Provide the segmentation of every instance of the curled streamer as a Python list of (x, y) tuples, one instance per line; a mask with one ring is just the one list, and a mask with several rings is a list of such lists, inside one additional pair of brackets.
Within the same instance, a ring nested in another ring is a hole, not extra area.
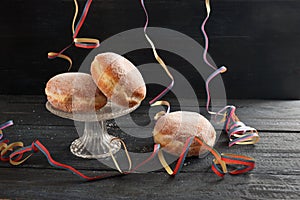
[(260, 138), (256, 129), (249, 126), (247, 126), (242, 122), (239, 120), (235, 113), (236, 108), (233, 106), (229, 106), (231, 107), (227, 108), (225, 124), (224, 129), (227, 133), (230, 141), (229, 143), (229, 147), (233, 146), (235, 144), (243, 144), (241, 145), (250, 144), (254, 144), (258, 142)]
[[(224, 175), (228, 173), (233, 175), (234, 174), (241, 174), (252, 170), (255, 166), (255, 160), (252, 158), (247, 156), (232, 154), (219, 154), (217, 150), (207, 144), (200, 138), (196, 136), (194, 136), (186, 139), (185, 143), (173, 171), (166, 161), (163, 154), (163, 150), (160, 148), (157, 155), (161, 164), (169, 175), (174, 176), (180, 173), (182, 167), (189, 150), (189, 149), (194, 140), (210, 152), (215, 158), (211, 167), (213, 172), (220, 177), (224, 177)], [(151, 106), (162, 105), (167, 106), (167, 112), (163, 111), (163, 113), (158, 112), (159, 117), (163, 115), (168, 114), (170, 110), (170, 104), (166, 101), (159, 101)], [(233, 170), (228, 171), (227, 165)]]
[(212, 65), (214, 64), (212, 64), (208, 61), (207, 56), (209, 44), (209, 39), (207, 34), (205, 30), (205, 26), (210, 16), (211, 9), (210, 6), (210, 0), (205, 0), (205, 3), (207, 15), (203, 22), (201, 26), (201, 30), (203, 34), (205, 42), (205, 46), (203, 54), (203, 59), (206, 64), (212, 68), (212, 69), (217, 70), (217, 68)]
[[(112, 158), (117, 168), (120, 173), (106, 173), (99, 176), (93, 176), (93, 177), (85, 175), (71, 166), (55, 161), (48, 150), (39, 140), (35, 140), (31, 145), (24, 147), (23, 142), (16, 142), (8, 144), (9, 141), (4, 137), (2, 130), (9, 126), (13, 125), (12, 120), (0, 125), (0, 149), (1, 161), (8, 162), (13, 165), (19, 165), (26, 161), (31, 155), (38, 152), (42, 152), (47, 159), (49, 164), (54, 167), (70, 171), (71, 172), (81, 178), (88, 181), (93, 181), (116, 176), (121, 175), (129, 174), (134, 172), (144, 165), (152, 161), (157, 155), (162, 165), (166, 170), (168, 174), (173, 176), (179, 173), (182, 167), (188, 151), (190, 146), (194, 140), (209, 150), (215, 157), (213, 162), (212, 169), (218, 176), (223, 177), (227, 172), (228, 174), (226, 165), (229, 165), (235, 169), (229, 172), (229, 174), (238, 174), (247, 172), (253, 169), (255, 165), (254, 159), (249, 157), (231, 154), (219, 154), (214, 148), (207, 145), (204, 141), (197, 137), (191, 137), (187, 139), (178, 160), (174, 172), (170, 167), (165, 160), (160, 144), (155, 144), (154, 149), (151, 155), (145, 160), (132, 169), (131, 168), (131, 160), (129, 155), (127, 151), (126, 144), (120, 139), (125, 149), (126, 154), (129, 162), (129, 171), (122, 171), (113, 155)], [(27, 156), (24, 154), (29, 154)]]
[[(217, 175), (221, 177), (228, 173), (232, 175), (237, 174), (241, 174), (252, 170), (255, 166), (255, 160), (251, 157), (233, 154), (220, 154), (212, 147), (207, 144), (201, 139), (200, 138), (195, 136), (196, 137), (191, 137), (186, 140), (185, 144), (174, 169), (175, 170), (172, 170), (165, 160), (162, 150), (161, 149), (158, 153), (158, 157), (162, 165), (165, 169), (169, 175), (174, 176), (179, 173), (182, 167), (190, 146), (194, 140), (198, 143), (205, 148), (210, 151), (215, 158), (213, 161), (213, 164), (211, 168), (213, 172)], [(228, 171), (227, 165), (228, 166), (233, 170)]]
[[(125, 143), (124, 142), (124, 141), (119, 138), (116, 138), (116, 137), (110, 140), (112, 141), (109, 142), (112, 142), (116, 140), (120, 141), (124, 148), (126, 156), (127, 156), (129, 166), (128, 169), (129, 167), (128, 171), (130, 171), (132, 166), (132, 162), (129, 154)], [(110, 148), (109, 147), (109, 152), (112, 159), (117, 169), (120, 173), (124, 173), (120, 168), (118, 163)]]
[[(0, 160), (4, 162), (9, 162), (13, 165), (18, 165), (26, 161), (32, 154), (32, 152), (30, 151), (26, 151), (24, 148), (24, 144), (21, 142), (14, 142), (9, 144), (9, 140), (4, 137), (2, 130), (8, 127), (13, 125), (13, 121), (11, 120), (10, 120), (5, 123), (0, 125)], [(11, 154), (17, 149), (21, 151), (20, 152), (17, 156)], [(26, 153), (28, 152), (30, 153), (27, 157), (23, 158), (24, 154)]]
[(153, 104), (156, 101), (163, 97), (167, 92), (171, 90), (174, 84), (174, 79), (172, 75), (169, 71), (163, 60), (160, 58), (157, 52), (154, 44), (150, 38), (147, 34), (147, 29), (149, 21), (149, 16), (146, 8), (144, 2), (144, 0), (140, 0), (140, 2), (142, 6), (146, 17), (146, 21), (144, 27), (144, 34), (147, 40), (151, 46), (154, 56), (157, 61), (162, 67), (165, 71), (171, 80), (171, 83), (160, 93), (149, 102), (149, 104)]
[(170, 103), (167, 101), (157, 101), (154, 103), (150, 105), (152, 106), (156, 106), (160, 105), (167, 106), (167, 111), (161, 111), (157, 113), (156, 114), (154, 117), (155, 120), (159, 119), (160, 117), (164, 115), (169, 113), (170, 111)]
[(218, 115), (222, 115), (226, 118), (224, 129), (228, 136), (230, 141), (229, 143), (229, 147), (235, 144), (254, 144), (258, 142), (260, 138), (256, 129), (245, 125), (244, 123), (239, 120), (235, 113), (236, 107), (227, 105), (218, 112), (213, 112), (209, 110), (210, 100), (210, 94), (209, 85), (210, 81), (214, 79), (218, 75), (227, 71), (227, 67), (223, 66), (218, 69), (211, 64), (207, 59), (207, 55), (209, 44), (209, 40), (207, 35), (205, 31), (205, 25), (209, 18), (211, 10), (210, 5), (210, 0), (205, 0), (205, 4), (207, 13), (207, 15), (202, 24), (201, 28), (205, 41), (205, 46), (203, 54), (203, 58), (206, 64), (215, 70), (207, 79), (205, 83), (207, 96), (206, 109), (209, 114), (217, 116)]
[(77, 38), (77, 36), (85, 20), (89, 10), (92, 0), (87, 0), (83, 10), (82, 14), (77, 23), (75, 27), (75, 23), (78, 15), (78, 5), (77, 0), (74, 0), (75, 9), (75, 13), (73, 19), (72, 24), (73, 42), (59, 52), (50, 52), (48, 53), (48, 57), (49, 59), (53, 59), (58, 57), (66, 60), (69, 62), (69, 66), (68, 71), (71, 69), (72, 65), (72, 59), (68, 56), (64, 54), (63, 54), (67, 49), (71, 47), (74, 42), (75, 46), (79, 48), (92, 49), (99, 47), (100, 43), (98, 39), (90, 38)]
[[(120, 173), (106, 173), (99, 176), (88, 176), (83, 174), (79, 171), (72, 167), (68, 165), (55, 161), (48, 150), (39, 140), (35, 140), (32, 144), (28, 146), (24, 146), (22, 142), (16, 142), (9, 144), (9, 140), (4, 137), (2, 130), (14, 124), (11, 120), (1, 125), (0, 126), (0, 149), (1, 161), (5, 162), (9, 162), (13, 165), (19, 165), (26, 161), (31, 155), (38, 152), (42, 152), (47, 159), (49, 164), (54, 167), (70, 171), (72, 173), (85, 180), (90, 181), (98, 180), (111, 177), (132, 173), (142, 166), (149, 162), (154, 158), (155, 158), (158, 152), (160, 145), (156, 144), (154, 146), (154, 150), (150, 157), (138, 165), (133, 169), (131, 169), (131, 160), (128, 153), (127, 154), (127, 149), (125, 143), (119, 138), (116, 139), (121, 141), (125, 149), (126, 154), (128, 158), (129, 164), (129, 170), (124, 172), (120, 169), (116, 160), (112, 155), (112, 158), (116, 165)], [(26, 156), (25, 154), (30, 154)]]

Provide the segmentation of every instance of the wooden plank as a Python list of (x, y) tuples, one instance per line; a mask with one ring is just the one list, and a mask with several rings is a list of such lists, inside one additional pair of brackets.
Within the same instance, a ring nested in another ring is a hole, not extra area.
[[(29, 113), (23, 114), (12, 114), (2, 114), (0, 119), (2, 123), (8, 120), (13, 119), (16, 124), (27, 126), (74, 126), (74, 122), (71, 120), (61, 118), (53, 115), (49, 113), (47, 114), (40, 114), (36, 113), (28, 114)], [(260, 131), (292, 131), (296, 132), (299, 131), (300, 119), (266, 119), (260, 118), (257, 119), (242, 115), (238, 115), (241, 120), (246, 124), (250, 126), (254, 127)], [(129, 119), (131, 122), (133, 119), (136, 124), (142, 125), (148, 124), (150, 119), (147, 114), (140, 115), (140, 114), (134, 117), (129, 116), (125, 116), (116, 120), (119, 127), (123, 127), (130, 128), (127, 123)], [(216, 128), (220, 129), (224, 125), (220, 124)]]
[[(68, 172), (60, 170), (13, 169), (1, 169), (0, 180), (5, 187), (0, 192), (1, 198), (52, 199), (56, 198), (71, 199), (77, 198), (84, 199), (139, 199), (147, 197), (153, 199), (184, 199), (188, 198), (193, 199), (264, 199), (299, 199), (299, 187), (300, 175), (291, 176), (263, 174), (250, 174), (239, 176), (227, 176), (222, 180), (208, 173), (182, 173), (174, 178), (170, 177), (165, 173), (132, 174), (130, 175), (103, 180), (98, 182), (81, 182), (77, 177), (72, 175)], [(101, 172), (89, 171), (83, 171), (92, 175), (101, 174)]]
[[(58, 197), (68, 199), (74, 198), (93, 199), (98, 197), (99, 190), (102, 198), (112, 199), (119, 198), (139, 199), (146, 196), (153, 199), (184, 199), (188, 198), (225, 199), (236, 197), (243, 199), (298, 199), (300, 187), (299, 180), (300, 176), (300, 148), (298, 144), (299, 139), (298, 112), (299, 101), (231, 101), (238, 104), (238, 114), (241, 119), (245, 118), (249, 122), (261, 127), (265, 126), (264, 131), (277, 124), (277, 128), (281, 128), (284, 131), (265, 131), (260, 133), (261, 141), (255, 145), (227, 147), (229, 141), (225, 135), (221, 135), (215, 147), (219, 152), (243, 154), (254, 157), (256, 161), (256, 168), (251, 172), (241, 176), (227, 176), (221, 181), (213, 173), (210, 168), (213, 157), (210, 155), (204, 158), (188, 158), (185, 163), (180, 175), (170, 179), (163, 169), (148, 174), (136, 174), (90, 183), (79, 184), (80, 180), (68, 172), (52, 168), (41, 153), (35, 154), (24, 165), (15, 167), (5, 163), (0, 163), (1, 172), (0, 177), (2, 183), (6, 185), (6, 190), (0, 191), (0, 198), (35, 198), (52, 199)], [(17, 123), (3, 132), (13, 141), (23, 140), (25, 144), (29, 144), (37, 137), (49, 150), (55, 160), (68, 164), (89, 174), (100, 174), (107, 171), (116, 171), (97, 160), (88, 160), (74, 157), (69, 150), (69, 144), (79, 136), (71, 120), (67, 120), (54, 116), (44, 108), (43, 98), (29, 96), (18, 98), (2, 98), (4, 112), (1, 117), (13, 116)], [(135, 152), (146, 152), (151, 151), (153, 143), (152, 138), (134, 138), (139, 135), (142, 128), (135, 128), (130, 126), (123, 132), (116, 127), (113, 121), (109, 121), (108, 131), (124, 140), (128, 146), (129, 150)], [(134, 118), (147, 117), (144, 106), (132, 116)], [(130, 116), (126, 116), (123, 121), (119, 122), (121, 127), (125, 125)], [(142, 130), (151, 135), (151, 127)], [(158, 160), (154, 159), (151, 164), (158, 165)], [(188, 106), (183, 109), (194, 109), (194, 106)], [(282, 118), (276, 119), (276, 114), (281, 114)], [(138, 120), (139, 124), (145, 120)], [(13, 113), (8, 111), (13, 108)], [(160, 189), (163, 184), (164, 190)]]
[[(257, 109), (264, 109), (258, 113), (261, 113), (275, 111), (279, 113), (286, 112), (290, 118), (294, 116), (299, 117), (298, 113), (300, 106), (300, 100), (256, 100), (252, 99), (248, 100), (228, 99), (226, 104), (234, 105), (238, 108), (244, 108)], [(9, 111), (13, 112), (21, 108), (23, 112), (31, 112), (31, 109), (36, 108), (40, 106), (44, 107), (47, 100), (45, 95), (0, 95), (0, 103), (1, 109), (4, 109), (4, 111)], [(182, 107), (184, 108), (201, 106), (202, 108), (206, 103), (206, 99), (192, 99), (186, 98), (174, 99), (174, 97), (169, 99), (168, 100), (173, 108)], [(146, 98), (142, 105), (147, 107), (147, 103), (152, 99)], [(213, 100), (216, 105), (220, 105), (224, 100), (221, 101), (217, 99)], [(181, 101), (185, 104), (180, 104)], [(272, 115), (268, 116), (272, 118)], [(9, 105), (12, 107), (7, 107)], [(17, 108), (14, 107), (17, 106)]]
[[(300, 137), (299, 133), (289, 133), (265, 132), (260, 134), (261, 140), (257, 145), (238, 146), (238, 145), (228, 148), (228, 138), (223, 133), (220, 137), (215, 147), (220, 152), (241, 154), (251, 156), (255, 158), (257, 162), (256, 173), (285, 174), (300, 174), (300, 162), (299, 158), (300, 154), (300, 147), (298, 144)], [(33, 126), (19, 126), (17, 125), (5, 130), (5, 134), (12, 142), (22, 140), (26, 145), (30, 145), (35, 139), (39, 139), (49, 150), (57, 161), (64, 162), (80, 169), (103, 169), (108, 170), (110, 168), (102, 164), (96, 160), (86, 160), (73, 156), (69, 150), (69, 146), (74, 139), (78, 138), (78, 133), (74, 127), (54, 126), (45, 127)], [(129, 135), (127, 133), (114, 128), (109, 128), (108, 130), (110, 134), (117, 136), (124, 140), (130, 152), (137, 152), (141, 153), (146, 152), (151, 152), (153, 147), (153, 142), (151, 134), (148, 138), (139, 138), (139, 133), (140, 129), (133, 128), (126, 131), (131, 131)], [(193, 171), (205, 172), (210, 168), (213, 157), (211, 155), (203, 159), (191, 158), (186, 161), (186, 166), (182, 170), (188, 172)], [(49, 165), (41, 153), (35, 155), (27, 162), (22, 166), (26, 168), (49, 168)], [(0, 167), (11, 167), (8, 163), (0, 163)], [(148, 130), (150, 135), (152, 130)]]
[[(290, 118), (296, 119), (300, 118), (300, 101), (298, 100), (291, 101), (277, 100), (237, 100), (229, 99), (227, 103), (230, 105), (235, 105), (238, 109), (237, 111), (241, 110), (240, 115), (244, 113), (251, 114), (249, 117), (262, 118), (272, 118), (270, 119), (279, 118)], [(25, 112), (32, 113), (35, 109), (35, 112), (44, 112), (47, 110), (45, 109), (46, 97), (43, 95), (24, 95), (20, 96), (14, 95), (0, 95), (0, 105), (1, 111), (6, 112)], [(175, 110), (182, 109), (187, 109), (199, 106), (202, 107), (206, 105), (206, 99), (200, 99), (194, 100), (192, 99), (180, 98), (179, 101), (185, 104), (179, 104), (178, 100), (172, 98), (167, 100), (170, 102), (172, 109), (174, 107)], [(148, 98), (144, 100), (141, 112), (143, 112), (143, 109), (148, 108), (147, 102), (151, 99)], [(214, 100), (216, 105), (220, 105), (222, 101), (218, 100)], [(284, 115), (281, 113), (285, 113)]]
[[(261, 131), (298, 131), (300, 126), (300, 101), (278, 101), (246, 100), (229, 100), (229, 103), (235, 105), (237, 108), (237, 114), (241, 120), (247, 124), (256, 128)], [(28, 125), (51, 126), (55, 125), (64, 126), (73, 126), (74, 123), (70, 120), (65, 119), (55, 116), (46, 110), (44, 103), (46, 101), (44, 96), (1, 96), (0, 100), (1, 102), (0, 107), (1, 113), (0, 120), (3, 121), (13, 119), (17, 125)], [(127, 122), (129, 120), (133, 120), (138, 124), (145, 124), (149, 123), (150, 117), (153, 118), (154, 114), (162, 108), (153, 108), (149, 109), (149, 106), (144, 105), (130, 115), (129, 115), (116, 119), (120, 127), (128, 127)], [(199, 111), (198, 106), (197, 108), (194, 100), (184, 99), (187, 105), (180, 106), (174, 99), (171, 99), (172, 106), (172, 110)], [(205, 110), (202, 106), (200, 109), (202, 114), (206, 113)], [(204, 105), (204, 100), (200, 101), (200, 105)], [(222, 128), (220, 126), (216, 128)]]

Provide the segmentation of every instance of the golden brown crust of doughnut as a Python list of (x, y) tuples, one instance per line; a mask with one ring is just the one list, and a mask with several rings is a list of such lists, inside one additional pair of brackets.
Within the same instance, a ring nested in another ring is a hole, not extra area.
[[(212, 146), (214, 145), (216, 138), (216, 133), (213, 126), (211, 124), (206, 118), (199, 114), (195, 112), (177, 111), (165, 115), (159, 118), (155, 125), (153, 133), (154, 141), (162, 146), (164, 150), (171, 154), (178, 156), (182, 151), (185, 143), (188, 138), (193, 136), (197, 136), (209, 145)], [(187, 156), (198, 156), (208, 151), (204, 148), (194, 140), (191, 145)]]
[(146, 94), (146, 90), (145, 83), (140, 73), (136, 67), (128, 60), (122, 56), (110, 52), (98, 54), (92, 63), (91, 68), (91, 72), (93, 79), (100, 90), (112, 101), (122, 106), (128, 107), (132, 107), (140, 103), (144, 99)]
[(99, 109), (106, 105), (107, 99), (101, 91), (97, 87), (93, 81), (92, 77), (88, 74), (82, 73), (65, 73), (57, 75), (53, 77), (47, 82), (45, 90), (46, 95), (48, 100), (53, 107), (59, 110), (66, 112), (91, 112)]

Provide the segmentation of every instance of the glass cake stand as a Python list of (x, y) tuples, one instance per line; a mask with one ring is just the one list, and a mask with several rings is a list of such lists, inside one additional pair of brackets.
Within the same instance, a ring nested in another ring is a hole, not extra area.
[(130, 113), (139, 107), (139, 104), (135, 106), (130, 108), (124, 107), (119, 106), (111, 102), (107, 102), (105, 106), (99, 110), (92, 113), (70, 113), (59, 110), (55, 108), (47, 101), (46, 108), (52, 113), (60, 117), (69, 119), (80, 122), (84, 122), (84, 126), (83, 135), (77, 139), (73, 141), (70, 147), (71, 152), (78, 157), (92, 159), (105, 158), (110, 156), (109, 150), (114, 154), (119, 151), (121, 147), (121, 143), (117, 140), (111, 141), (115, 137), (108, 134), (106, 126), (106, 120), (113, 119)]

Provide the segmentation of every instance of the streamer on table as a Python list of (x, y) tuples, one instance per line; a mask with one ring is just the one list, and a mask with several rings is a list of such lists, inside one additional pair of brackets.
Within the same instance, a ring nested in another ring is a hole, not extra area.
[[(151, 161), (157, 156), (168, 173), (173, 176), (179, 173), (182, 167), (187, 154), (189, 148), (193, 140), (195, 140), (200, 144), (209, 150), (215, 157), (213, 162), (212, 169), (218, 176), (223, 177), (226, 173), (233, 174), (237, 174), (244, 173), (254, 168), (255, 164), (254, 160), (249, 157), (232, 154), (220, 154), (214, 149), (197, 137), (191, 137), (187, 139), (183, 150), (178, 160), (174, 171), (170, 168), (164, 158), (162, 151), (159, 144), (154, 144), (154, 149), (151, 155), (145, 160), (131, 169), (131, 160), (129, 155), (127, 151), (125, 143), (122, 141), (129, 163), (129, 169), (126, 171), (122, 171), (113, 155), (112, 156), (114, 162), (117, 168), (120, 173), (107, 173), (96, 176), (91, 177), (83, 174), (79, 171), (72, 167), (68, 165), (55, 161), (48, 150), (39, 140), (35, 140), (32, 144), (28, 146), (24, 146), (22, 142), (16, 142), (9, 144), (9, 140), (4, 137), (2, 130), (14, 124), (11, 120), (1, 125), (0, 126), (0, 157), (1, 161), (8, 162), (13, 165), (19, 165), (26, 161), (29, 157), (36, 153), (40, 151), (47, 159), (50, 165), (56, 168), (67, 170), (78, 176), (83, 179), (89, 181), (98, 180), (115, 176), (129, 174), (134, 172), (144, 165)], [(228, 172), (226, 165), (230, 166), (235, 169)]]
[[(159, 149), (159, 145), (157, 143), (154, 147), (154, 150), (151, 156), (147, 159), (138, 165), (132, 170), (130, 170), (131, 166), (131, 160), (128, 153), (124, 142), (122, 141), (130, 164), (129, 171), (124, 172), (117, 168), (122, 173), (106, 173), (99, 176), (95, 176), (91, 177), (83, 174), (74, 168), (70, 166), (56, 161), (52, 158), (50, 153), (46, 147), (38, 140), (35, 140), (32, 144), (28, 146), (24, 146), (22, 142), (16, 142), (9, 144), (9, 140), (4, 137), (2, 130), (8, 127), (13, 125), (13, 121), (12, 120), (0, 125), (0, 157), (1, 161), (8, 162), (13, 165), (19, 165), (26, 161), (29, 157), (38, 152), (42, 152), (47, 159), (50, 165), (56, 168), (67, 170), (85, 180), (90, 181), (102, 179), (131, 173), (133, 172), (153, 159), (157, 153)], [(116, 162), (115, 158), (113, 162)]]

